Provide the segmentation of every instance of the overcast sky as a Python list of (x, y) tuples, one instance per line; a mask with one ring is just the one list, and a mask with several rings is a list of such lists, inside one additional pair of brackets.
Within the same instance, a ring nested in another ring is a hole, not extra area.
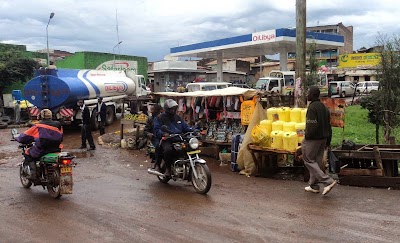
[[(147, 57), (149, 61), (163, 60), (164, 56), (170, 53), (170, 48), (190, 44), (247, 34), (258, 31), (280, 28), (295, 27), (295, 0), (204, 0), (200, 1), (188, 0), (64, 0), (37, 0), (33, 1), (21, 0), (0, 0), (0, 42), (5, 43), (26, 45), (30, 51), (46, 48), (46, 27), (51, 12), (56, 13), (48, 28), (50, 49), (66, 50), (71, 52), (82, 51), (89, 51), (113, 53), (113, 48), (118, 42), (116, 14), (117, 9), (119, 40), (123, 42), (114, 50), (117, 53)], [(345, 0), (327, 1), (307, 0), (307, 26), (335, 24), (341, 22), (346, 26), (352, 25), (354, 29), (354, 49), (374, 46), (378, 34), (394, 35), (400, 33), (399, 17), (400, 13), (400, 4), (393, 0)]]

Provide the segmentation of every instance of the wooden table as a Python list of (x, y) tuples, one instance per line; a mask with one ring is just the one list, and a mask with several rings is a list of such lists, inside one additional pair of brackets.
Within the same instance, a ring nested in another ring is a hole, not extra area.
[[(261, 174), (265, 174), (269, 175), (275, 173), (280, 169), (287, 168), (293, 169), (305, 168), (303, 162), (301, 152), (301, 146), (297, 147), (296, 151), (289, 151), (264, 147), (252, 144), (248, 144), (248, 149), (252, 156), (256, 169), (256, 173)], [(289, 155), (293, 156), (293, 165), (289, 166), (284, 166), (279, 167), (277, 163), (277, 155)], [(304, 169), (304, 181), (308, 180), (308, 170)]]

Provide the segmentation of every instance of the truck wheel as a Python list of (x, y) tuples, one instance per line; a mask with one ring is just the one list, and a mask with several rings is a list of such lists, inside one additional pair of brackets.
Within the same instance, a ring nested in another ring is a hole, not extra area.
[(115, 115), (114, 106), (107, 106), (106, 113), (106, 125), (111, 125), (113, 123)]
[(96, 117), (97, 119), (97, 113), (96, 109), (93, 109), (93, 110), (91, 118), (91, 127), (93, 131), (95, 131), (99, 129), (98, 123)]
[(3, 122), (0, 122), (0, 129), (4, 129), (8, 127), (8, 124)]

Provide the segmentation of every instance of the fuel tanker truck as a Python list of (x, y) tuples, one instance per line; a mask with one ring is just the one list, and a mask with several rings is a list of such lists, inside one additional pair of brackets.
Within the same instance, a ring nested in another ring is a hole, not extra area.
[(144, 76), (138, 75), (134, 72), (129, 70), (121, 71), (97, 70), (52, 69), (40, 69), (35, 71), (34, 78), (26, 84), (23, 91), (25, 99), (32, 103), (35, 107), (30, 110), (31, 118), (36, 119), (42, 109), (46, 108), (52, 110), (55, 119), (59, 120), (64, 125), (77, 125), (81, 123), (82, 115), (80, 110), (77, 105), (78, 100), (83, 99), (85, 104), (91, 112), (92, 122), (92, 127), (97, 130), (97, 122), (94, 121), (97, 116), (96, 104), (97, 102), (97, 97), (103, 97), (103, 102), (107, 105), (106, 125), (110, 125), (114, 120), (116, 113), (122, 111), (124, 98), (134, 96), (138, 100), (144, 101), (149, 100), (149, 92), (146, 88)]

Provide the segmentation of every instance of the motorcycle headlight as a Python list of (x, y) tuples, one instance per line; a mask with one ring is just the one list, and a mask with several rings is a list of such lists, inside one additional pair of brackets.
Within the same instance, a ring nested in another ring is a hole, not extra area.
[(199, 140), (196, 138), (191, 138), (189, 141), (189, 145), (191, 148), (192, 149), (197, 149), (199, 146)]

